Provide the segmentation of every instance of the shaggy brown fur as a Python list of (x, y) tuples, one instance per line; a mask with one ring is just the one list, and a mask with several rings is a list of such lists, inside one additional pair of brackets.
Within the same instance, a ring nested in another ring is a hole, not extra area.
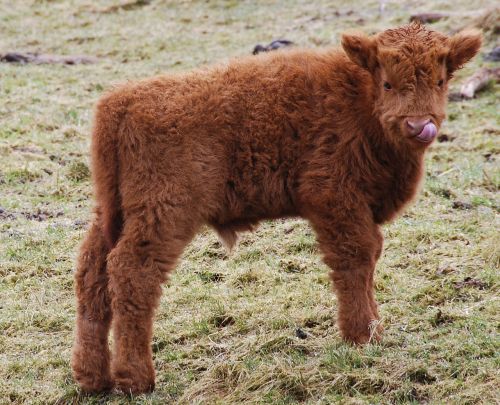
[[(381, 335), (373, 292), (373, 273), (384, 242), (379, 226), (393, 218), (415, 194), (423, 172), (423, 155), (445, 116), (447, 84), (453, 72), (470, 59), (480, 48), (481, 36), (476, 32), (460, 33), (450, 38), (414, 23), (370, 37), (361, 34), (343, 35), (342, 50), (298, 50), (247, 57), (222, 66), (180, 75), (166, 75), (123, 86), (104, 96), (98, 103), (92, 140), (92, 166), (96, 200), (96, 217), (81, 250), (76, 280), (78, 307), (76, 335), (72, 364), (75, 378), (85, 391), (102, 391), (112, 387), (134, 393), (152, 390), (155, 378), (151, 348), (153, 316), (160, 299), (161, 287), (183, 250), (203, 224), (210, 224), (230, 247), (235, 243), (239, 231), (250, 230), (262, 219), (296, 216), (306, 218), (314, 229), (338, 297), (338, 324), (345, 340), (361, 344)], [(115, 347), (111, 356), (108, 349), (108, 336), (112, 319)]]

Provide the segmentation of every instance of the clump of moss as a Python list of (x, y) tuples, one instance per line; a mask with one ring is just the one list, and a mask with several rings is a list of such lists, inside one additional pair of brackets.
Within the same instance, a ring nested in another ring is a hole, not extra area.
[(75, 162), (74, 162), (69, 166), (67, 176), (69, 179), (74, 181), (79, 182), (85, 181), (90, 179), (90, 170), (87, 164), (83, 162), (79, 161)]
[(22, 184), (26, 183), (31, 182), (41, 177), (40, 173), (32, 171), (26, 168), (7, 172), (4, 178), (7, 184), (17, 184), (21, 183)]

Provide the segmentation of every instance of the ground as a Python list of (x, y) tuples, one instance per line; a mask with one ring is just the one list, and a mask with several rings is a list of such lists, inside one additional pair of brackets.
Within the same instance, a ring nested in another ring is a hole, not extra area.
[[(36, 51), (59, 54), (86, 54), (101, 58), (96, 65), (0, 65), (0, 403), (111, 403), (115, 404), (212, 403), (477, 403), (498, 403), (500, 398), (499, 279), (500, 254), (499, 239), (500, 134), (496, 85), (491, 85), (474, 100), (450, 103), (442, 135), (426, 157), (426, 181), (421, 194), (407, 213), (385, 228), (385, 250), (377, 267), (376, 294), (386, 331), (383, 342), (359, 348), (342, 343), (335, 322), (336, 302), (309, 226), (299, 219), (265, 223), (255, 233), (246, 235), (236, 250), (229, 256), (208, 228), (191, 243), (165, 290), (156, 320), (153, 346), (157, 376), (156, 392), (133, 398), (115, 395), (95, 397), (84, 396), (73, 382), (69, 365), (75, 314), (73, 275), (78, 247), (89, 221), (92, 203), (88, 164), (89, 131), (93, 105), (103, 90), (115, 83), (168, 71), (178, 71), (251, 53), (254, 45), (283, 37), (306, 47), (337, 46), (342, 31), (354, 27), (370, 32), (405, 23), (413, 12), (442, 11), (452, 16), (432, 25), (449, 33), (496, 4), (495, 0), (387, 1), (381, 15), (379, 1), (242, 1), (137, 1), (121, 8), (119, 1), (9, 1), (0, 1), (1, 51)], [(490, 66), (480, 56), (458, 75), (454, 87), (480, 65)], [(490, 50), (498, 39), (489, 31), (482, 53)]]

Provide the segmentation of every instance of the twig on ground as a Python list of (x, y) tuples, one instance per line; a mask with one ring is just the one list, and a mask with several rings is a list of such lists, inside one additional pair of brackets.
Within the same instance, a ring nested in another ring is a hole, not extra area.
[(126, 2), (121, 4), (110, 6), (106, 8), (99, 10), (100, 13), (112, 13), (117, 12), (121, 10), (128, 11), (134, 10), (141, 7), (151, 4), (152, 0), (133, 0), (135, 1)]
[(468, 99), (474, 98), (475, 94), (486, 87), (490, 81), (494, 80), (496, 81), (500, 80), (500, 68), (489, 68), (483, 67), (477, 71), (465, 81), (460, 90), (461, 97)]
[(69, 65), (82, 64), (90, 64), (95, 63), (99, 60), (94, 57), (82, 55), (64, 56), (48, 54), (42, 54), (27, 52), (28, 53), (13, 52), (9, 52), (4, 54), (0, 54), (0, 61), (10, 63), (16, 63), (25, 64), (29, 63), (38, 64), (65, 64)]
[(449, 15), (440, 13), (420, 13), (416, 14), (412, 14), (410, 18), (410, 22), (417, 21), (419, 21), (424, 24), (428, 23), (432, 23), (449, 17)]

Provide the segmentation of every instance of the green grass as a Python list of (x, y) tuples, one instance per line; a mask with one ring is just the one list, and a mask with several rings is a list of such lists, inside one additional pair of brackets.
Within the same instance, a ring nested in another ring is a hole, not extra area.
[[(60, 0), (35, 0), (19, 2), (0, 2), (1, 51), (39, 51), (44, 53), (97, 55), (101, 60), (97, 65), (0, 65), (0, 366), (0, 403), (162, 404), (167, 403), (367, 403), (498, 403), (500, 396), (499, 283), (500, 251), (499, 234), (500, 138), (497, 85), (493, 85), (473, 100), (449, 104), (449, 119), (441, 130), (454, 140), (435, 144), (427, 156), (426, 182), (416, 203), (400, 218), (385, 228), (385, 250), (377, 268), (376, 293), (386, 332), (382, 343), (358, 348), (342, 343), (335, 322), (336, 302), (327, 277), (327, 268), (321, 263), (310, 228), (301, 219), (264, 223), (254, 234), (246, 234), (236, 250), (229, 256), (208, 228), (191, 243), (164, 293), (156, 320), (153, 347), (157, 381), (155, 393), (133, 398), (121, 396), (85, 397), (74, 384), (69, 366), (75, 313), (73, 283), (75, 257), (92, 209), (88, 164), (89, 131), (93, 105), (103, 90), (115, 83), (168, 71), (178, 71), (251, 53), (254, 45), (283, 37), (308, 47), (336, 45), (343, 30), (358, 27), (370, 32), (404, 23), (414, 11), (441, 11), (453, 13), (453, 18), (435, 23), (436, 28), (448, 32), (495, 3), (491, 0), (455, 1), (388, 2), (383, 16), (378, 14), (378, 1), (265, 1), (158, 1), (128, 10), (112, 8), (118, 1), (101, 2)], [(457, 76), (456, 84), (484, 62), (480, 56)], [(490, 50), (498, 39), (489, 35), (484, 50)], [(296, 338), (297, 327), (307, 334), (307, 339)], [(467, 276), (479, 282), (462, 285)]]

